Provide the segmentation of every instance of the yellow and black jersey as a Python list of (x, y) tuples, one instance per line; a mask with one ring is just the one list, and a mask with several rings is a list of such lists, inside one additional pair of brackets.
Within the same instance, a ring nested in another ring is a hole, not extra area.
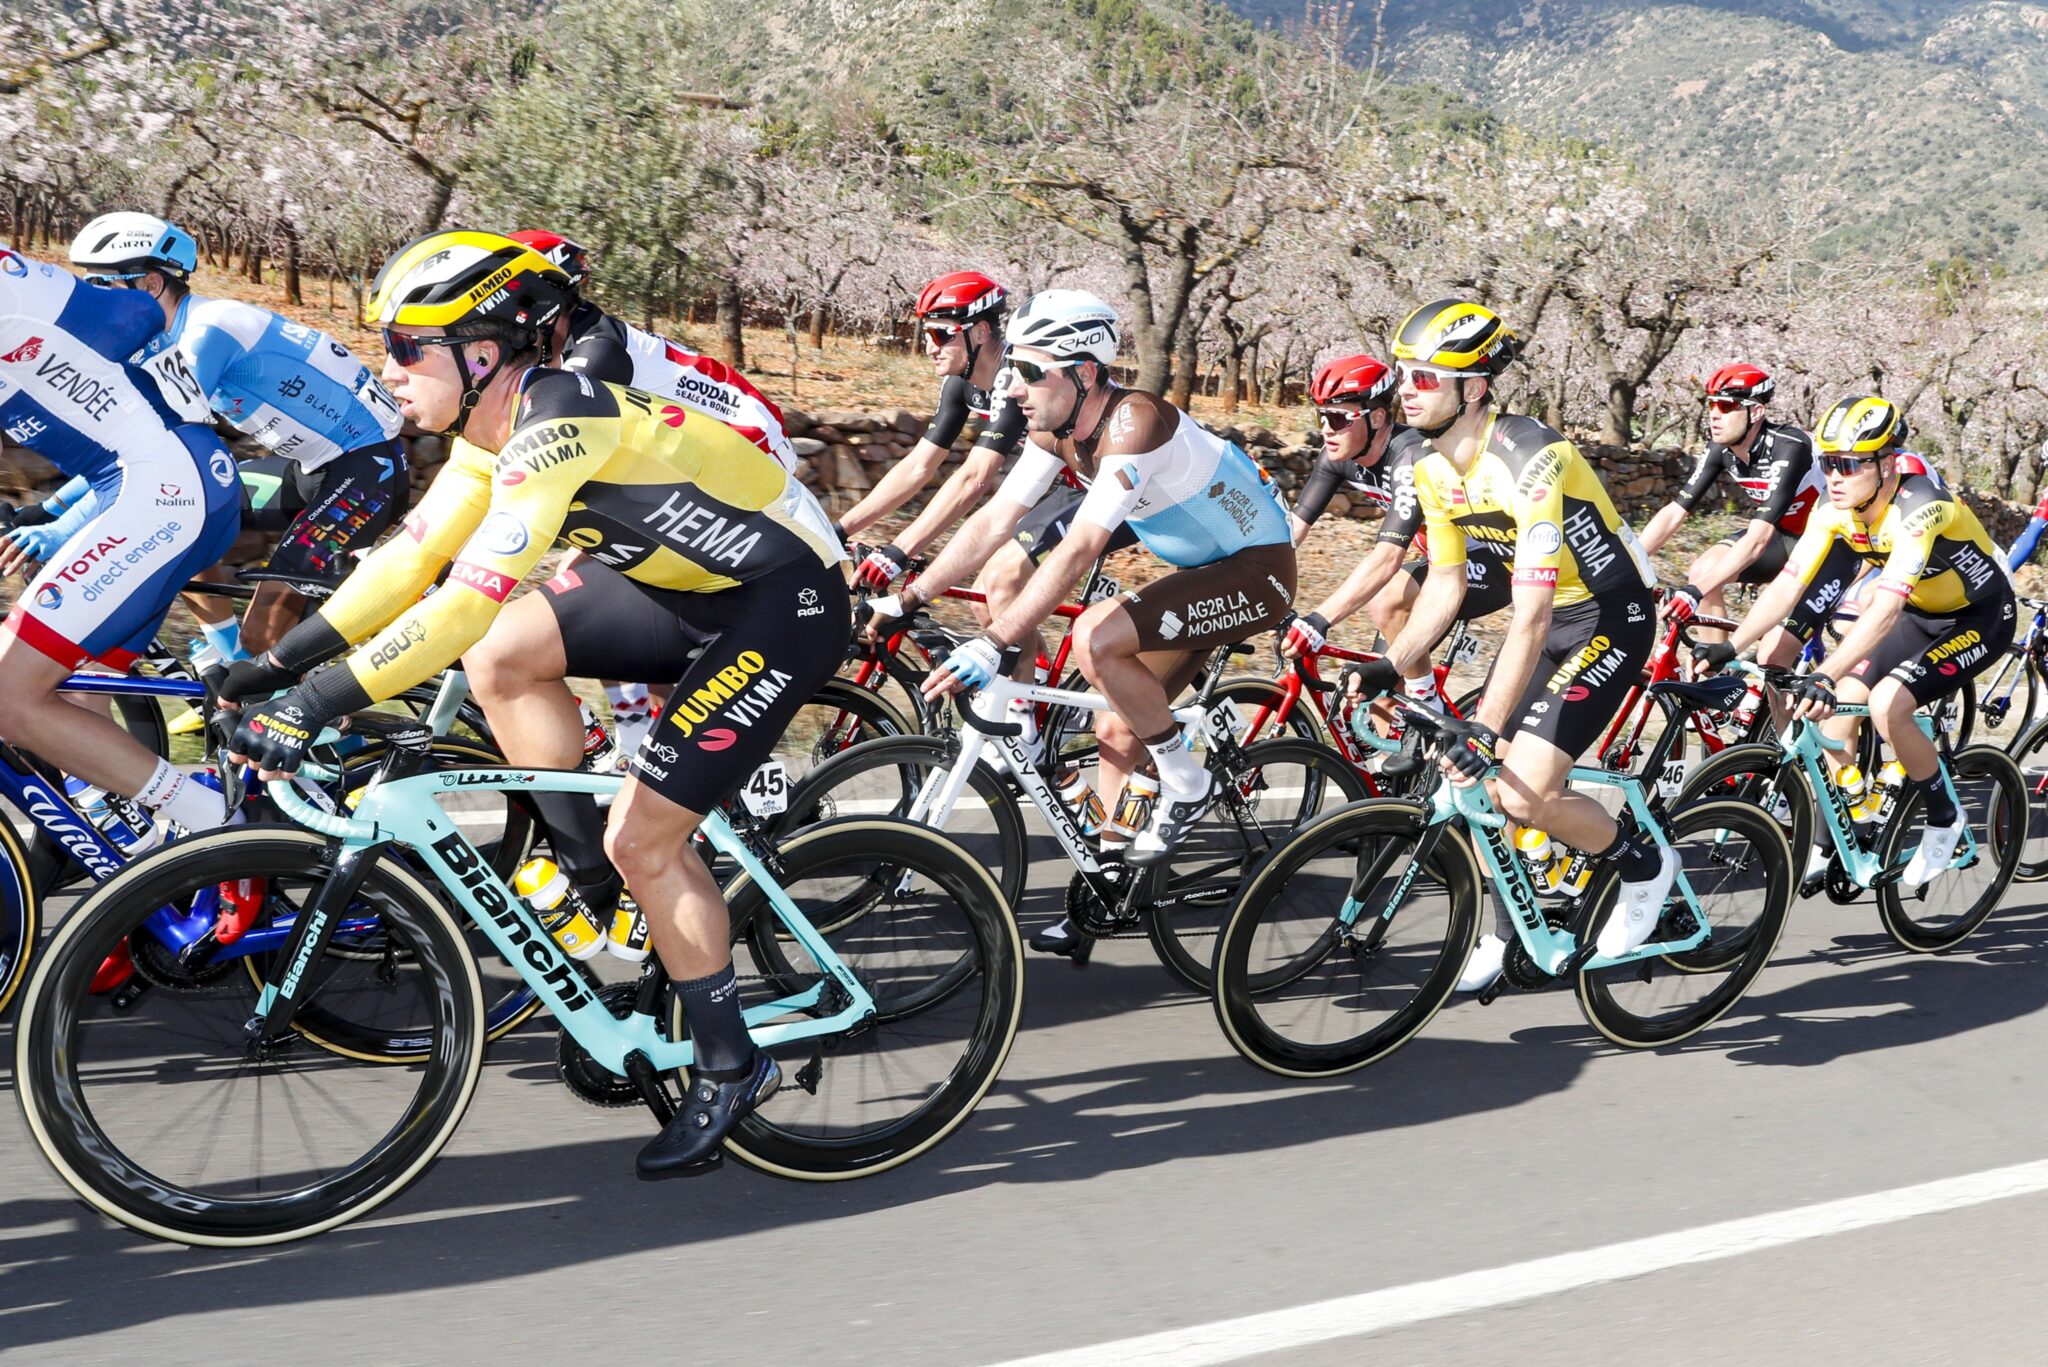
[[(347, 641), (364, 643), (349, 659), (350, 670), (372, 699), (385, 699), (434, 675), (480, 639), (499, 607), (558, 539), (652, 588), (710, 594), (764, 577), (808, 557), (829, 566), (846, 558), (823, 510), (794, 476), (733, 428), (672, 400), (566, 371), (535, 370), (526, 378), (510, 437), (498, 456), (460, 440), (399, 535), (386, 542), (349, 577), (319, 615)], [(445, 564), (448, 578), (439, 592), (418, 600)]]
[(1783, 571), (1812, 586), (1838, 545), (1868, 565), (1881, 568), (1878, 587), (1906, 597), (1908, 608), (1926, 615), (1945, 616), (2013, 592), (2000, 552), (1972, 510), (1935, 479), (1906, 474), (1874, 527), (1825, 501), (1812, 514)]
[(1462, 476), (1449, 458), (1433, 448), (1414, 464), (1414, 482), (1424, 521), (1431, 566), (1462, 566), (1468, 560), (1468, 541), (1480, 541), (1513, 560), (1513, 586), (1554, 585), (1557, 607), (1566, 607), (1619, 590), (1634, 596), (1657, 582), (1647, 554), (1617, 513), (1596, 472), (1571, 441), (1542, 423), (1523, 415), (1497, 414), (1489, 422), (1472, 468)]

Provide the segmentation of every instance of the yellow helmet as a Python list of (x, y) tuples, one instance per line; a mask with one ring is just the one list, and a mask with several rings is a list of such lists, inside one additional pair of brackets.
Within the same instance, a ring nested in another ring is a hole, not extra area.
[(1497, 377), (1513, 360), (1518, 350), (1516, 340), (1498, 315), (1483, 305), (1453, 298), (1434, 301), (1414, 310), (1398, 329), (1393, 349), (1394, 358), (1446, 371)]
[(451, 229), (420, 236), (393, 255), (378, 273), (364, 307), (364, 322), (371, 326), (440, 326), (459, 333), (521, 335), (530, 340), (542, 336), (569, 303), (573, 287), (567, 275), (531, 247), (496, 233)]
[(1840, 400), (1827, 411), (1816, 430), (1816, 446), (1822, 454), (1875, 454), (1897, 449), (1909, 434), (1906, 420), (1896, 405), (1881, 396), (1855, 395)]

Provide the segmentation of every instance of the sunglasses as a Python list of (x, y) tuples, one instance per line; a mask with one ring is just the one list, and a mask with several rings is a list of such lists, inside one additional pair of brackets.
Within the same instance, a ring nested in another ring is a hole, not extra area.
[(1708, 401), (1708, 406), (1714, 413), (1726, 415), (1746, 410), (1749, 406), (1745, 401), (1726, 398), (1713, 398)]
[(146, 278), (146, 273), (101, 273), (87, 275), (85, 278), (89, 284), (102, 288), (118, 288), (135, 289), (140, 287), (140, 282)]
[(420, 336), (386, 328), (382, 330), (383, 342), (392, 360), (402, 367), (415, 366), (423, 360), (426, 346), (453, 346), (475, 339), (456, 336)]
[(1332, 435), (1339, 435), (1347, 431), (1364, 416), (1364, 411), (1338, 407), (1324, 407), (1316, 409), (1321, 429)]
[(1858, 456), (1829, 453), (1821, 455), (1821, 464), (1826, 473), (1835, 475), (1852, 476), (1862, 471), (1865, 467), (1876, 463), (1882, 458), (1877, 455)]
[(926, 323), (921, 326), (925, 336), (931, 347), (943, 349), (953, 338), (964, 331), (964, 325), (958, 324)]
[(1394, 368), (1398, 384), (1411, 387), (1420, 392), (1433, 392), (1441, 388), (1446, 380), (1482, 376), (1482, 372), (1451, 371), (1423, 368), (1397, 362)]
[(1072, 367), (1082, 363), (1078, 358), (1049, 363), (1039, 363), (1018, 358), (1012, 358), (1009, 364), (1014, 373), (1027, 385), (1040, 383), (1056, 371)]

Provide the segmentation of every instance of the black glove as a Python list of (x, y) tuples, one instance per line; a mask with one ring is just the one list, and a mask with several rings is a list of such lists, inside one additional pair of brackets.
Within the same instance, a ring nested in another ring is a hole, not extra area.
[(1461, 775), (1474, 780), (1480, 780), (1495, 762), (1500, 739), (1493, 730), (1477, 722), (1450, 723), (1443, 726), (1450, 739), (1443, 755)]
[(1737, 658), (1738, 650), (1730, 643), (1725, 641), (1694, 643), (1693, 656), (1698, 671), (1703, 674), (1718, 673)]
[(299, 674), (271, 663), (266, 653), (251, 659), (236, 661), (227, 668), (225, 679), (216, 690), (222, 700), (239, 701), (252, 698), (268, 698), (299, 683)]
[(231, 758), (255, 765), (259, 771), (295, 772), (328, 718), (315, 711), (301, 691), (296, 689), (275, 700), (245, 708), (228, 747)]
[(1788, 690), (1791, 699), (1796, 703), (1816, 703), (1824, 705), (1831, 709), (1837, 704), (1833, 681), (1823, 674), (1816, 672), (1801, 676)]
[(841, 523), (834, 520), (830, 525), (832, 533), (843, 545), (849, 542), (848, 534)]
[(1348, 694), (1354, 677), (1358, 683), (1358, 695), (1362, 700), (1369, 701), (1391, 694), (1400, 683), (1400, 675), (1388, 659), (1382, 657), (1348, 666), (1340, 673), (1339, 682)]
[(57, 515), (48, 511), (39, 501), (16, 507), (8, 507), (4, 525), (12, 527), (23, 527), (43, 525), (56, 520)]

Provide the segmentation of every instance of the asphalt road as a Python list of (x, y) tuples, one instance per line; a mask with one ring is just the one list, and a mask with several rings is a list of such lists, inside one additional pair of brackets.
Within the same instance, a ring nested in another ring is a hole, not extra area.
[[(1860, 1228), (1803, 1234), (1795, 1217), (1750, 1222), (1776, 1232), (1760, 1247), (1659, 1261), (1664, 1236), (2048, 1159), (2048, 1096), (2038, 1082), (2048, 1031), (2048, 906), (2024, 886), (1959, 955), (1919, 959), (1891, 948), (1870, 908), (1804, 902), (1753, 994), (1706, 1035), (1664, 1054), (1626, 1054), (1594, 1036), (1563, 991), (1454, 1005), (1392, 1060), (1331, 1085), (1289, 1085), (1231, 1054), (1206, 1002), (1178, 993), (1141, 940), (1106, 946), (1084, 972), (1044, 959), (1030, 965), (1024, 1032), (998, 1087), (965, 1130), (911, 1166), (861, 1183), (804, 1186), (742, 1171), (649, 1188), (631, 1175), (646, 1117), (584, 1108), (553, 1080), (553, 1033), (534, 1026), (495, 1046), (465, 1127), (426, 1178), (370, 1220), (283, 1250), (217, 1253), (152, 1243), (109, 1224), (70, 1197), (46, 1166), (10, 1101), (0, 1122), (0, 1360), (40, 1363), (283, 1361), (508, 1363), (594, 1356), (653, 1361), (970, 1364), (1111, 1344), (1075, 1362), (1210, 1361), (1248, 1352), (1301, 1363), (1515, 1360), (1521, 1364), (2034, 1361), (2048, 1326), (2038, 1270), (2048, 1262), (2048, 1175), (2031, 1174), (2018, 1192), (1897, 1219), (1889, 1196)], [(1367, 1300), (1385, 1327), (1361, 1336), (1303, 1312), (1141, 1346), (1124, 1340), (1394, 1290)], [(1043, 888), (1026, 909), (1027, 926), (1053, 913)]]

